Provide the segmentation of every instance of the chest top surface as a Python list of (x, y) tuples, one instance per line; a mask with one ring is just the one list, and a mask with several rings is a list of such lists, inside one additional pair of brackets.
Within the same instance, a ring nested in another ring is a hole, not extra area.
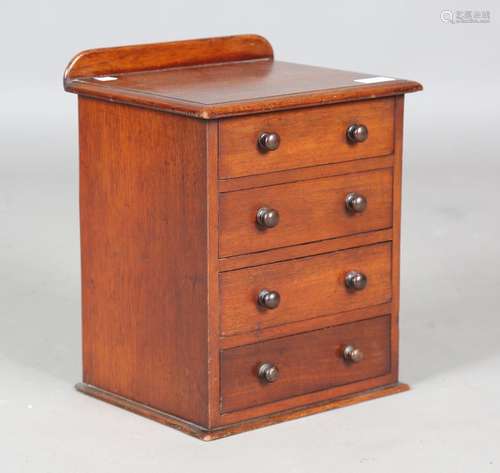
[(393, 78), (381, 78), (376, 75), (351, 72), (278, 61), (274, 61), (272, 48), (264, 38), (252, 35), (239, 36), (122, 47), (86, 51), (76, 56), (67, 67), (64, 81), (66, 90), (84, 95), (150, 107), (206, 119), (311, 106), (394, 95), (421, 90), (421, 85), (417, 82)]

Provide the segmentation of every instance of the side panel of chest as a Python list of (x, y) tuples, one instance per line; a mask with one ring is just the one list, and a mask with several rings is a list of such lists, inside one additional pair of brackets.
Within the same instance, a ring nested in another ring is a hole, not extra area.
[(203, 425), (207, 424), (207, 357), (207, 233), (206, 122), (170, 114), (80, 97), (79, 102), (80, 134), (80, 211), (81, 217), (84, 381), (88, 384)]

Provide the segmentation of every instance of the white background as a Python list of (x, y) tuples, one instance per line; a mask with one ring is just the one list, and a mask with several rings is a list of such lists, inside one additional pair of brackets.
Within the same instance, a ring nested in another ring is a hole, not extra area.
[[(2, 0), (0, 11), (0, 471), (4, 473), (221, 472), (440, 472), (499, 472), (500, 446), (499, 179), (500, 175), (499, 116), (500, 31), (496, 2), (305, 1), (109, 1), (64, 2), (60, 1), (19, 2)], [(407, 96), (405, 120), (405, 151), (401, 317), (401, 379), (414, 387), (410, 392), (247, 433), (208, 444), (75, 392), (72, 387), (81, 377), (79, 241), (78, 232), (77, 120), (76, 97), (62, 91), (62, 74), (67, 62), (76, 52), (87, 48), (233, 34), (260, 33), (272, 41), (277, 59), (418, 80), (424, 84), (424, 92)], [(440, 19), (441, 10), (490, 10), (491, 24), (443, 24)]]

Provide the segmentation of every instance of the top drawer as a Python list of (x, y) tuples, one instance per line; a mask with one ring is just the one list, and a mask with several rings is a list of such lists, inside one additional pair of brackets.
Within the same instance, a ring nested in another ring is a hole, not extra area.
[[(314, 108), (225, 119), (220, 121), (220, 147), (219, 178), (229, 178), (261, 174), (272, 172), (384, 155), (393, 151), (394, 107), (394, 97), (381, 99), (362, 101)], [(262, 133), (275, 133), (279, 135), (279, 147), (274, 150), (263, 151), (258, 142)], [(368, 135), (364, 142), (351, 142), (347, 136), (347, 130), (352, 125), (364, 125), (368, 131)]]

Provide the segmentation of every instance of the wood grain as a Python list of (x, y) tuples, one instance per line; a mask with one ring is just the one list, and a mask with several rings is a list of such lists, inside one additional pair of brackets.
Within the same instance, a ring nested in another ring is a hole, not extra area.
[(326, 401), (319, 402), (301, 407), (273, 413), (261, 418), (247, 420), (215, 430), (203, 440), (211, 440), (236, 434), (286, 421), (289, 421), (325, 411), (345, 407), (362, 402), (376, 399), (380, 397), (404, 392), (410, 389), (409, 385), (402, 383), (396, 383), (380, 387), (376, 387), (365, 390), (361, 390), (354, 394), (349, 394), (336, 398), (331, 398)]
[(331, 164), (313, 166), (270, 173), (227, 179), (220, 179), (218, 184), (219, 192), (223, 193), (232, 191), (264, 187), (279, 184), (295, 182), (299, 181), (339, 175), (343, 175), (373, 170), (388, 168), (393, 166), (393, 154), (385, 156), (342, 162)]
[(94, 49), (84, 51), (76, 55), (69, 63), (64, 74), (64, 79), (70, 79), (142, 71), (152, 71), (171, 68), (210, 64), (233, 61), (244, 61), (260, 59), (272, 59), (273, 55), (272, 47), (266, 39), (257, 35), (238, 35), (232, 36), (158, 43), (125, 46)]
[[(79, 94), (83, 337), (83, 381), (77, 389), (205, 440), (209, 440), (407, 389), (398, 383), (401, 192), (404, 93), (422, 90), (420, 83), (398, 79), (369, 85), (357, 82), (371, 75), (274, 61), (272, 46), (259, 35), (234, 36), (90, 50), (77, 55), (65, 70), (64, 89)], [(274, 229), (262, 230), (256, 226), (255, 213), (262, 206), (278, 208), (282, 222)], [(264, 384), (256, 375), (256, 367), (265, 360), (278, 364), (282, 376), (275, 384)], [(347, 192), (362, 192), (369, 200), (365, 212), (353, 215), (346, 212), (344, 201)], [(262, 154), (256, 144), (261, 131), (275, 131), (282, 137), (279, 150)], [(367, 273), (368, 287), (354, 293), (345, 288), (344, 276), (350, 269)], [(257, 306), (257, 294), (263, 288), (280, 291), (281, 305), (272, 311)], [(368, 141), (354, 145), (346, 142), (346, 127), (357, 122), (369, 127)], [(366, 359), (358, 364), (347, 364), (340, 355), (347, 342), (361, 346)], [(111, 74), (115, 79), (104, 83), (94, 77)]]
[[(116, 66), (117, 72), (105, 65), (102, 69), (88, 71), (94, 77), (98, 72), (116, 77), (114, 81), (100, 82), (91, 77), (65, 78), (64, 85), (67, 91), (115, 102), (127, 103), (207, 119), (316, 106), (357, 100), (385, 97), (421, 90), (421, 85), (413, 81), (397, 80), (374, 84), (363, 84), (355, 81), (369, 76), (366, 74), (356, 73), (263, 59), (232, 62), (234, 58), (228, 55), (227, 59), (221, 58), (221, 64), (172, 68), (160, 70), (147, 70), (143, 72), (119, 73), (120, 63)], [(163, 57), (155, 58), (153, 53), (152, 62), (163, 61)], [(194, 57), (201, 57), (195, 52)]]
[(207, 341), (207, 272), (206, 122), (80, 97), (80, 211), (81, 219), (84, 382), (202, 425), (207, 425), (208, 354)]
[(221, 337), (219, 345), (221, 349), (227, 349), (287, 336), (333, 326), (380, 316), (390, 313), (392, 305), (390, 301), (382, 304), (378, 304), (358, 309), (350, 310), (297, 321), (279, 325), (275, 325), (254, 331), (235, 334)]
[[(220, 274), (221, 335), (227, 336), (233, 334), (265, 329), (269, 327), (384, 303), (391, 299), (391, 243), (383, 243), (369, 246), (250, 268), (232, 271)], [(368, 284), (362, 291), (352, 291), (347, 289), (344, 282), (345, 275), (351, 270), (360, 271), (368, 277)], [(263, 289), (278, 291), (281, 296), (280, 306), (272, 310), (263, 308), (257, 304), (259, 292)]]
[(404, 392), (410, 389), (408, 385), (403, 383), (392, 384), (385, 386), (368, 389), (357, 393), (340, 396), (336, 399), (318, 402), (300, 407), (279, 411), (274, 414), (239, 422), (225, 426), (212, 429), (207, 429), (192, 423), (183, 420), (169, 414), (161, 412), (144, 405), (116, 395), (83, 383), (76, 384), (76, 389), (85, 394), (91, 396), (175, 429), (204, 441), (210, 441), (283, 422), (301, 418), (307, 416), (372, 400), (385, 396)]
[[(333, 238), (387, 228), (392, 226), (392, 169), (384, 169), (375, 171), (311, 180), (247, 190), (225, 193), (220, 196), (220, 212), (219, 223), (220, 227), (219, 252), (220, 257), (227, 257)], [(278, 210), (280, 215), (279, 224), (273, 228), (263, 228), (256, 223), (256, 215), (259, 208), (270, 208)], [(349, 192), (361, 193), (369, 201), (366, 209), (360, 213), (353, 213), (346, 210), (345, 199)]]
[[(244, 117), (223, 119), (220, 126), (220, 152), (219, 175), (221, 179), (268, 173), (291, 169), (385, 155), (392, 153), (394, 100), (389, 98), (295, 111), (280, 112)], [(281, 138), (278, 150), (264, 152), (260, 151), (257, 145), (258, 138), (262, 132), (277, 132)], [(368, 129), (368, 138), (365, 142), (353, 144), (347, 140), (346, 131), (351, 124), (364, 124)]]
[(389, 373), (384, 375), (346, 384), (287, 398), (264, 404), (235, 411), (225, 413), (221, 415), (217, 425), (219, 427), (247, 421), (256, 418), (271, 416), (277, 412), (302, 408), (309, 405), (319, 403), (330, 401), (338, 398), (373, 389), (383, 386), (392, 385), (397, 382), (392, 374)]
[[(223, 351), (221, 355), (221, 399), (223, 412), (228, 412), (277, 400), (352, 382), (383, 375), (390, 369), (390, 316), (385, 316), (360, 322), (333, 327)], [(265, 362), (271, 363), (279, 368), (280, 376), (276, 382), (268, 383), (258, 377), (258, 367)], [(363, 351), (365, 358), (359, 363), (346, 362), (341, 354), (346, 345), (354, 345)]]
[(315, 242), (264, 251), (257, 253), (242, 255), (219, 259), (218, 269), (222, 272), (249, 267), (258, 266), (271, 263), (321, 254), (362, 246), (388, 241), (392, 240), (393, 234), (392, 228), (380, 230)]
[(207, 203), (208, 257), (207, 262), (208, 284), (207, 304), (208, 308), (208, 383), (208, 421), (207, 428), (211, 429), (220, 415), (220, 392), (219, 335), (220, 331), (219, 304), (218, 267), (218, 193), (217, 167), (218, 147), (218, 121), (209, 121), (207, 125), (206, 148), (207, 176)]
[(395, 109), (395, 122), (394, 143), (395, 155), (393, 179), (393, 241), (392, 264), (392, 280), (393, 294), (391, 315), (392, 319), (391, 343), (392, 351), (392, 370), (398, 377), (399, 363), (399, 312), (400, 290), (400, 263), (401, 241), (401, 216), (402, 194), (402, 170), (403, 128), (404, 96), (400, 96), (396, 98)]

